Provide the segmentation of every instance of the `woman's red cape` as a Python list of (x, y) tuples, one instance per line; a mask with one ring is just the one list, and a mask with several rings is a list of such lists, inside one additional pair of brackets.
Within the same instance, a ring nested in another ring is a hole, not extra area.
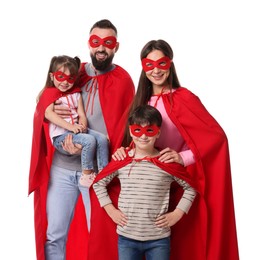
[[(201, 102), (198, 97), (185, 88), (181, 87), (172, 94), (163, 95), (163, 101), (167, 112), (172, 121), (177, 127), (195, 156), (196, 164), (186, 167), (187, 179), (199, 193), (190, 210), (188, 215), (185, 215), (177, 224), (172, 227), (171, 242), (171, 260), (238, 260), (239, 258), (233, 196), (228, 141), (226, 136), (223, 130), (217, 122), (209, 113)], [(92, 216), (92, 223), (89, 244), (88, 259), (93, 260), (118, 260), (116, 226), (100, 205), (94, 192), (91, 188)], [(178, 185), (174, 185), (171, 190), (170, 209), (173, 209), (177, 204), (181, 194), (181, 189)], [(114, 204), (117, 205), (118, 196), (120, 188), (118, 183), (109, 185), (109, 193)], [(124, 164), (122, 163), (113, 163), (101, 173), (98, 178), (105, 174), (110, 173)]]

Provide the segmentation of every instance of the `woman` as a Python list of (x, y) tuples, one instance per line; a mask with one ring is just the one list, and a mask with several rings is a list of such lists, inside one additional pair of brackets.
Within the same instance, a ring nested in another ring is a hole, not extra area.
[[(172, 227), (172, 244), (171, 259), (180, 259), (215, 260), (222, 259), (235, 260), (239, 259), (234, 209), (228, 141), (224, 131), (206, 109), (197, 96), (185, 88), (180, 86), (173, 61), (173, 51), (169, 44), (163, 40), (151, 40), (141, 50), (141, 60), (143, 69), (141, 73), (137, 90), (131, 109), (132, 112), (137, 106), (147, 103), (155, 107), (161, 112), (163, 119), (161, 134), (156, 143), (161, 150), (160, 160), (165, 163), (176, 162), (185, 166), (195, 188), (199, 194), (188, 215)], [(112, 157), (116, 160), (122, 160), (126, 155), (120, 148)], [(124, 146), (128, 146), (131, 141), (125, 130)], [(172, 196), (182, 191), (175, 186), (172, 191)], [(174, 196), (171, 197), (171, 204), (175, 205)]]

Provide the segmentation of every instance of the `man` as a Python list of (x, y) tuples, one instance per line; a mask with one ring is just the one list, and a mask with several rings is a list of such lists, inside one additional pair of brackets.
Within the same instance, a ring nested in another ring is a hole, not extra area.
[[(68, 156), (53, 150), (48, 140), (47, 123), (43, 119), (42, 115), (35, 113), (42, 125), (41, 139), (47, 146), (44, 150), (43, 145), (36, 146), (38, 135), (33, 134), (33, 142), (32, 153), (35, 159), (31, 164), (29, 186), (29, 193), (35, 192), (35, 223), (37, 258), (49, 260), (60, 259), (88, 259), (88, 230), (90, 230), (90, 223), (91, 209), (89, 192), (87, 188), (80, 185), (79, 180), (81, 176), (80, 147), (73, 145), (70, 135), (64, 142), (63, 148), (74, 155)], [(83, 63), (78, 84), (82, 89), (82, 95), (85, 107), (89, 127), (108, 136), (110, 143), (110, 152), (120, 145), (122, 137), (118, 135), (118, 128), (124, 124), (124, 114), (134, 97), (134, 84), (128, 73), (122, 68), (112, 62), (115, 54), (119, 48), (117, 40), (117, 28), (108, 20), (100, 20), (91, 27), (88, 43), (92, 63)], [(55, 111), (59, 114), (69, 116), (69, 111), (58, 104)], [(101, 218), (101, 213), (96, 216)]]

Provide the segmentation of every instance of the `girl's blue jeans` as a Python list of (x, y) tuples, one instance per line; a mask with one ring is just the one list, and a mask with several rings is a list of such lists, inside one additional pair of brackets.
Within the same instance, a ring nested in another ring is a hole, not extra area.
[(124, 237), (124, 236), (119, 235), (118, 242), (119, 260), (142, 260), (145, 255), (145, 259), (148, 260), (169, 260), (170, 258), (170, 237), (165, 238), (156, 240), (140, 241)]
[(75, 134), (72, 132), (67, 132), (62, 135), (53, 138), (53, 144), (56, 149), (61, 153), (69, 155), (69, 153), (63, 149), (62, 145), (67, 135), (71, 134), (73, 138), (73, 143), (82, 145), (81, 160), (82, 170), (90, 170), (95, 168), (93, 163), (96, 156), (98, 170), (102, 169), (108, 164), (109, 154), (109, 145), (107, 137), (103, 134), (88, 128), (88, 133), (81, 133)]
[(78, 184), (82, 172), (64, 169), (56, 166), (52, 166), (50, 172), (50, 178), (49, 182), (46, 207), (48, 224), (47, 231), (47, 238), (45, 246), (45, 250), (46, 260), (65, 259), (65, 254), (66, 242), (69, 229), (74, 213), (75, 208), (79, 195), (81, 194), (86, 213), (88, 229), (90, 231), (90, 223), (91, 209), (89, 189)]

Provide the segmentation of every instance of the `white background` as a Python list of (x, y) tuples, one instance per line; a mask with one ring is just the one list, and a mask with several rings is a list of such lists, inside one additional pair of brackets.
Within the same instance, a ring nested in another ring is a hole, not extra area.
[(44, 85), (51, 56), (64, 54), (74, 56), (78, 55), (84, 61), (90, 60), (87, 45), (89, 30), (95, 21), (105, 18), (109, 19), (118, 27), (120, 48), (113, 62), (125, 67), (137, 83), (141, 69), (139, 57), (140, 51), (144, 44), (151, 39), (164, 39), (170, 43), (174, 51), (174, 61), (181, 84), (197, 94), (210, 112), (223, 127), (229, 138), (236, 217), (239, 242), (240, 260), (258, 260), (267, 259), (266, 244), (266, 211), (266, 127), (267, 48), (266, 31), (267, 18), (264, 0), (226, 0), (222, 1), (212, 0), (181, 1), (167, 0), (119, 1), (113, 0), (86, 1), (78, 0), (14, 1), (10, 0), (0, 4), (0, 23), (1, 43), (0, 52), (1, 74), (1, 100), (0, 104), (1, 118), (1, 154), (0, 211), (0, 236), (1, 242), (0, 259), (11, 260), (20, 259), (35, 260), (35, 246), (33, 224), (33, 196), (27, 196), (33, 115), (36, 95)]

